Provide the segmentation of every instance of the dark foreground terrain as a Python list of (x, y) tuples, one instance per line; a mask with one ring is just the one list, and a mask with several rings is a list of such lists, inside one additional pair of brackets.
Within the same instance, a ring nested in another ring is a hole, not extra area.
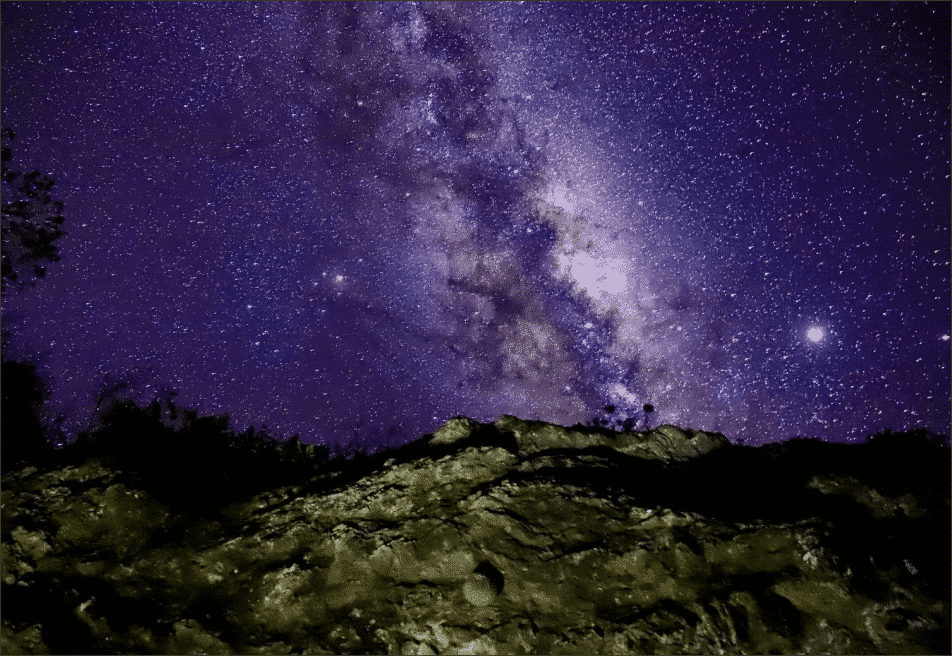
[(797, 440), (754, 448), (732, 445), (721, 435), (663, 426), (650, 431), (617, 433), (602, 429), (558, 426), (506, 417), (485, 426), (460, 417), (401, 449), (300, 471), (292, 484), (263, 491), (235, 485), (234, 476), (253, 477), (251, 470), (167, 462), (165, 473), (87, 452), (55, 465), (4, 470), (2, 497), (2, 653), (311, 654), (581, 654), (950, 653), (950, 458), (947, 446), (921, 433), (886, 434), (859, 446)]

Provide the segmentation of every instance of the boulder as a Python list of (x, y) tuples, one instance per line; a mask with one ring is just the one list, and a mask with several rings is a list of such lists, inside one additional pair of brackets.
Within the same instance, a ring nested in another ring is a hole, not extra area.
[(651, 455), (660, 460), (687, 461), (712, 452), (717, 449), (730, 446), (730, 441), (723, 435), (719, 433), (712, 433), (691, 429), (683, 430), (677, 427), (669, 425), (662, 425), (649, 432), (641, 444), (644, 457)]
[(834, 445), (811, 441), (754, 448), (732, 445), (721, 435), (670, 426), (622, 434), (504, 417), (490, 425), (457, 416), (431, 436), (335, 470), (332, 463), (307, 483), (233, 501), (213, 516), (176, 512), (131, 478), (94, 459), (45, 471), (28, 468), (3, 473), (0, 583), (4, 600), (0, 653), (316, 654), (537, 654), (950, 653), (949, 448), (921, 445), (904, 460), (915, 468), (889, 472), (890, 461), (869, 445)]
[(430, 444), (451, 444), (469, 437), (481, 424), (465, 417), (457, 416), (444, 423), (434, 434)]

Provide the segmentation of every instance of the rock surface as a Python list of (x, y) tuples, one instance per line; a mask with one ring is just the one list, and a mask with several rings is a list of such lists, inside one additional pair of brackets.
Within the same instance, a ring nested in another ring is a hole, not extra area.
[(44, 472), (33, 467), (4, 473), (2, 497), (2, 628), (0, 653), (324, 654), (581, 654), (950, 653), (950, 541), (949, 450), (911, 437), (847, 446), (800, 440), (754, 448), (731, 445), (724, 436), (666, 426), (649, 431), (616, 434), (594, 428), (568, 428), (506, 416), (489, 425), (460, 417), (405, 447), (322, 473), (302, 485), (274, 490), (203, 515), (176, 512), (124, 474), (94, 459)]

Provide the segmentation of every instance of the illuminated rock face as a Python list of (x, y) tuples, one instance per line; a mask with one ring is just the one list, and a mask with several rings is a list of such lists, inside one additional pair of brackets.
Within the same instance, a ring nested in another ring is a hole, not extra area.
[(402, 449), (370, 458), (347, 470), (324, 472), (305, 485), (281, 489), (226, 507), (213, 518), (175, 513), (124, 476), (93, 461), (44, 473), (31, 469), (5, 474), (2, 502), (3, 653), (269, 653), (520, 654), (949, 653), (949, 449), (929, 443), (834, 445), (802, 440), (753, 448), (730, 445), (723, 436), (665, 426), (649, 432), (618, 434), (503, 417), (492, 425), (458, 419)]

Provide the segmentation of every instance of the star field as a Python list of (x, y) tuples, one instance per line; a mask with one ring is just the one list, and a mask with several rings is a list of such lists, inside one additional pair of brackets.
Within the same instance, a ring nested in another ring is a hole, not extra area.
[(652, 402), (655, 421), (712, 431), (756, 443), (805, 435), (846, 442), (880, 430), (921, 426), (948, 434), (950, 426), (949, 4), (945, 3), (2, 3), (2, 124), (15, 130), (14, 165), (55, 177), (54, 198), (64, 202), (67, 234), (58, 241), (62, 259), (34, 289), (6, 295), (2, 323), (12, 334), (4, 358), (34, 358), (53, 389), (49, 412), (67, 414), (70, 431), (83, 428), (104, 385), (121, 379), (141, 403), (177, 391), (177, 403), (209, 413), (229, 412), (237, 429), (253, 424), (312, 442), (342, 440), (356, 431), (370, 444), (390, 432), (416, 437), (458, 414), (489, 422), (505, 413), (566, 424), (586, 421), (611, 402), (623, 417)]

